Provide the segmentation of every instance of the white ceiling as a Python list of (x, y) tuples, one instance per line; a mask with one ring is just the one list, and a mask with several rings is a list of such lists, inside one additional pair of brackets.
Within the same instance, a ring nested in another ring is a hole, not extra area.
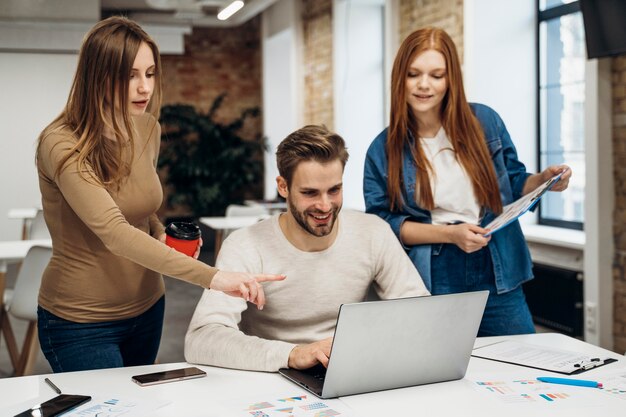
[(123, 12), (131, 18), (143, 23), (153, 23), (178, 25), (182, 24), (194, 26), (237, 26), (252, 18), (273, 4), (277, 0), (246, 0), (243, 8), (226, 21), (219, 21), (216, 16), (221, 9), (231, 3), (233, 0), (101, 0), (101, 7), (103, 15)]

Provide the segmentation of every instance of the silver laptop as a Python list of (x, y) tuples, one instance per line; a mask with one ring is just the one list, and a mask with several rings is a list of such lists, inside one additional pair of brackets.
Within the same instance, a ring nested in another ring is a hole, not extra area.
[(327, 369), (320, 365), (307, 370), (279, 369), (281, 374), (321, 398), (328, 398), (459, 379), (464, 377), (488, 297), (488, 290), (464, 293), (345, 304), (340, 307), (329, 362)]

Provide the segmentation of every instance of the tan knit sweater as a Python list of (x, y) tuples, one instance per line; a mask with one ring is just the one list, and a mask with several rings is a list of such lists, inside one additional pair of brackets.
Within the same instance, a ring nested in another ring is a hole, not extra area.
[(53, 256), (44, 274), (39, 296), (39, 304), (48, 311), (63, 318), (77, 322), (94, 322), (124, 319), (136, 316), (150, 308), (165, 292), (161, 273), (208, 288), (216, 269), (173, 250), (156, 239), (165, 231), (155, 213), (161, 204), (163, 195), (156, 169), (160, 140), (160, 127), (153, 117), (147, 114), (133, 119), (136, 129), (135, 152), (130, 174), (119, 189), (112, 190), (86, 180), (79, 174), (77, 161), (72, 160), (67, 168), (55, 177), (57, 165), (77, 141), (68, 129), (48, 135), (41, 144), (37, 158), (44, 216), (52, 238)]

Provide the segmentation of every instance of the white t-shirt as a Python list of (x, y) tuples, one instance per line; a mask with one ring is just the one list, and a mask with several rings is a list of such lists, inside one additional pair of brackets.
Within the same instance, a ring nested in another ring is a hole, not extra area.
[(188, 362), (231, 368), (274, 372), (287, 365), (290, 352), (298, 344), (309, 343), (333, 336), (339, 307), (343, 303), (361, 302), (365, 299), (372, 284), (380, 298), (385, 299), (425, 295), (429, 294), (420, 275), (386, 222), (377, 216), (344, 209), (338, 216), (338, 234), (333, 244), (321, 252), (307, 252), (299, 250), (288, 241), (280, 227), (277, 215), (247, 228), (237, 230), (228, 237), (220, 250), (216, 265), (223, 270), (284, 274), (288, 277), (283, 281), (263, 283), (267, 303), (262, 311), (238, 298), (232, 297), (218, 291), (206, 290), (197, 306), (185, 339), (185, 357)]
[(480, 206), (477, 202), (471, 181), (465, 170), (456, 158), (456, 153), (442, 126), (434, 138), (420, 138), (421, 145), (434, 171), (431, 177), (431, 188), (433, 192), (435, 207), (431, 212), (432, 224), (446, 224), (460, 222), (478, 224), (480, 216)]

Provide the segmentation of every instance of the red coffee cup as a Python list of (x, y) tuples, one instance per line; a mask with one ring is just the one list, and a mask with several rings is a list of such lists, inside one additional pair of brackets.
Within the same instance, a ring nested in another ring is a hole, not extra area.
[(165, 228), (166, 238), (166, 244), (176, 250), (189, 256), (193, 256), (197, 249), (201, 235), (200, 229), (196, 224), (188, 222), (172, 222)]

